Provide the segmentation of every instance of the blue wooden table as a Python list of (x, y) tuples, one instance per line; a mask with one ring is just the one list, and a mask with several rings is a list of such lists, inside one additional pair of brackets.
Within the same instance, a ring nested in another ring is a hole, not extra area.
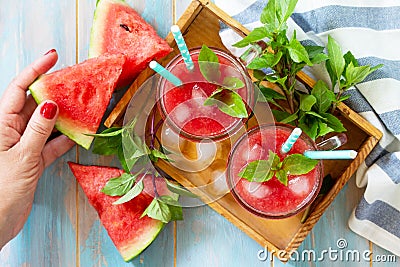
[[(184, 221), (168, 224), (154, 242), (138, 257), (130, 263), (124, 263), (99, 221), (95, 212), (88, 203), (85, 196), (66, 165), (67, 160), (84, 164), (115, 165), (115, 159), (111, 157), (98, 157), (79, 147), (75, 147), (46, 170), (39, 183), (31, 215), (22, 232), (0, 252), (0, 266), (137, 266), (284, 266), (281, 262), (264, 251), (265, 249), (221, 216), (207, 206), (184, 209)], [(54, 70), (80, 62), (87, 58), (90, 32), (96, 0), (0, 0), (0, 93), (22, 68), (50, 49), (57, 48), (59, 60)], [(400, 263), (400, 258), (391, 258), (391, 254), (350, 231), (347, 225), (348, 218), (361, 197), (362, 190), (357, 188), (353, 177), (339, 195), (300, 247), (298, 251), (298, 259), (291, 260), (286, 266), (395, 266), (399, 263), (381, 261), (395, 260)], [(137, 1), (129, 0), (130, 4), (165, 37), (170, 27), (184, 11), (191, 0), (145, 0)], [(359, 258), (343, 253), (356, 250)], [(340, 241), (347, 243), (346, 249), (338, 247)]]

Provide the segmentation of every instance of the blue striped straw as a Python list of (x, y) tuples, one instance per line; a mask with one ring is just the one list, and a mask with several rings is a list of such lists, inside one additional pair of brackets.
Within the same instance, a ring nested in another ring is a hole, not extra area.
[(288, 138), (282, 146), (281, 148), (281, 152), (284, 153), (284, 154), (289, 152), (293, 146), (293, 145), (300, 136), (302, 134), (302, 130), (299, 128), (295, 128), (291, 133)]
[(353, 159), (357, 156), (357, 152), (354, 150), (335, 150), (333, 151), (305, 151), (304, 154), (307, 158), (314, 159)]
[(171, 31), (174, 37), (178, 47), (181, 53), (183, 59), (185, 63), (188, 70), (191, 71), (194, 69), (194, 64), (191, 57), (188, 49), (182, 34), (178, 25), (175, 25), (171, 26)]
[(149, 63), (149, 67), (159, 74), (167, 80), (176, 86), (180, 86), (182, 85), (182, 81), (166, 69), (157, 62), (156, 61), (152, 61)]

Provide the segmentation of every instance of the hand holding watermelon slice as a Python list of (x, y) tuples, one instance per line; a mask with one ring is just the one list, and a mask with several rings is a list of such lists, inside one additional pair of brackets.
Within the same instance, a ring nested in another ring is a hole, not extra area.
[(47, 74), (40, 76), (29, 88), (36, 102), (40, 103), (47, 99), (54, 101), (59, 106), (59, 115), (56, 124), (56, 128), (86, 149), (90, 147), (93, 137), (88, 135), (96, 133), (113, 93), (115, 87), (123, 68), (126, 58), (123, 54), (105, 54), (95, 58), (89, 59), (81, 63)]
[(47, 142), (48, 138), (52, 132), (59, 112), (56, 103), (47, 99), (41, 104), (37, 106), (32, 96), (26, 96), (27, 87), (39, 75), (49, 70), (57, 62), (57, 54), (55, 50), (51, 50), (22, 71), (11, 83), (0, 100), (0, 227), (0, 250), (10, 240), (15, 237), (22, 228), (31, 210), (38, 180), (46, 166), (50, 165), (53, 161), (71, 148), (75, 144), (64, 135)]

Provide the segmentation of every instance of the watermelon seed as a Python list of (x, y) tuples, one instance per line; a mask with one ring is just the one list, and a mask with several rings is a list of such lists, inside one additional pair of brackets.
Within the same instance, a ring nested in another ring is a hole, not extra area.
[(132, 32), (129, 27), (125, 24), (120, 24), (119, 26), (126, 30), (127, 31), (131, 33)]

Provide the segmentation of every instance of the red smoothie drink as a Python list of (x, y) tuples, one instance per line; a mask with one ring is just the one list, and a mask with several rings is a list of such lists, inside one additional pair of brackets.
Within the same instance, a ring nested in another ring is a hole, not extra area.
[[(253, 86), (242, 64), (224, 51), (212, 48), (213, 52), (217, 55), (219, 63), (210, 63), (211, 67), (216, 66), (218, 73), (218, 78), (210, 82), (204, 77), (200, 70), (198, 60), (200, 49), (201, 48), (190, 50), (191, 57), (195, 66), (194, 70), (189, 71), (186, 67), (180, 54), (172, 60), (165, 68), (181, 80), (183, 85), (179, 87), (175, 86), (165, 79), (161, 79), (158, 88), (158, 93), (159, 107), (161, 114), (172, 129), (183, 137), (192, 141), (201, 141), (205, 139), (210, 139), (215, 141), (225, 139), (242, 127), (244, 119), (231, 116), (221, 111), (216, 105), (208, 106), (204, 105), (205, 100), (217, 89), (221, 87), (226, 77), (234, 77), (240, 79), (244, 85), (242, 88), (235, 90), (242, 98), (245, 103), (250, 107), (253, 100)], [(229, 94), (222, 94), (222, 98), (226, 97), (229, 98)]]
[(319, 162), (312, 170), (305, 174), (299, 175), (287, 175), (287, 186), (280, 182), (275, 175), (270, 180), (263, 182), (258, 182), (250, 181), (239, 176), (239, 173), (251, 162), (258, 160), (268, 160), (270, 151), (276, 153), (281, 162), (286, 157), (293, 154), (301, 154), (307, 150), (316, 150), (315, 144), (309, 137), (302, 134), (300, 138), (295, 142), (292, 148), (288, 153), (284, 154), (280, 151), (283, 143), (287, 140), (293, 129), (291, 126), (280, 124), (275, 125), (263, 125), (252, 129), (238, 140), (231, 152), (228, 163), (227, 176), (227, 181), (233, 195), (238, 202), (249, 211), (257, 215), (268, 218), (285, 218), (296, 214), (302, 210), (314, 200), (318, 193), (322, 183), (323, 173), (322, 162)]

